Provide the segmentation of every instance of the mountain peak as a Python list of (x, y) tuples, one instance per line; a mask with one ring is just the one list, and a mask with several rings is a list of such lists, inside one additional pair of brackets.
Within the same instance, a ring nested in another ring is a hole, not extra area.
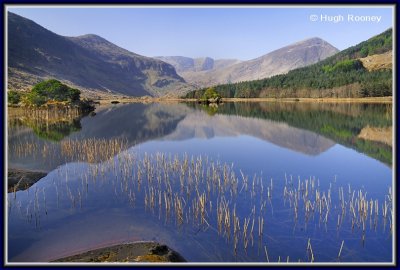
[(81, 35), (76, 37), (72, 37), (73, 39), (80, 40), (84, 40), (90, 42), (95, 42), (108, 43), (112, 43), (110, 42), (104, 38), (95, 34), (84, 34), (86, 35)]
[(330, 44), (330, 43), (323, 39), (319, 37), (312, 37), (310, 38), (309, 38), (299, 41), (287, 46), (287, 47), (298, 46), (302, 46), (300, 45), (307, 46), (327, 46), (336, 50), (339, 51), (339, 50)]
[(304, 42), (326, 42), (326, 41), (319, 37), (310, 37), (312, 38), (307, 38), (302, 41)]

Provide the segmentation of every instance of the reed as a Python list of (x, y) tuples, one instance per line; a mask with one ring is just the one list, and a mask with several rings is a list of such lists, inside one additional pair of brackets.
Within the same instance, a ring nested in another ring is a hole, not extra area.
[[(312, 177), (302, 180), (297, 177), (297, 182), (285, 174), (284, 181), (279, 183), (270, 178), (270, 182), (265, 182), (255, 174), (250, 181), (241, 169), (234, 169), (233, 164), (221, 163), (206, 156), (170, 155), (164, 153), (142, 154), (129, 152), (121, 153), (127, 143), (117, 138), (114, 141), (100, 140), (85, 140), (80, 142), (69, 140), (60, 143), (68, 155), (77, 159), (94, 161), (102, 155), (109, 158), (99, 164), (89, 164), (89, 169), (78, 176), (75, 167), (66, 166), (62, 171), (57, 171), (57, 177), (63, 181), (53, 181), (58, 206), (63, 199), (69, 201), (73, 210), (79, 205), (80, 210), (85, 204), (85, 198), (90, 190), (94, 191), (106, 182), (112, 186), (116, 199), (123, 198), (133, 207), (143, 206), (147, 212), (160, 220), (164, 217), (165, 223), (174, 223), (179, 227), (192, 225), (201, 230), (212, 230), (233, 247), (235, 255), (242, 246), (246, 253), (250, 243), (254, 246), (254, 236), (258, 235), (259, 243), (263, 243), (267, 235), (264, 231), (264, 223), (269, 221), (266, 214), (273, 216), (272, 200), (289, 207), (290, 218), (294, 224), (303, 221), (306, 229), (309, 222), (315, 218), (326, 228), (329, 222), (339, 230), (346, 224), (353, 230), (356, 226), (363, 231), (362, 237), (365, 241), (366, 222), (369, 218), (376, 230), (378, 219), (387, 220), (391, 232), (393, 220), (392, 191), (390, 187), (384, 201), (379, 204), (378, 199), (368, 198), (366, 191), (354, 189), (349, 185), (345, 188), (329, 185), (328, 190), (321, 190), (318, 179)], [(24, 214), (29, 222), (34, 217), (39, 226), (40, 213), (48, 214), (46, 195), (47, 190), (42, 192), (44, 207), (39, 207), (38, 191), (34, 189), (34, 198), (31, 206), (27, 205)], [(312, 263), (315, 260), (310, 238), (306, 249)], [(81, 183), (77, 189), (71, 190), (70, 183), (77, 177)], [(48, 146), (45, 155), (49, 156), (53, 154)], [(265, 256), (269, 262), (267, 249), (264, 245)], [(243, 199), (249, 199), (247, 204), (243, 204)], [(340, 257), (343, 247), (344, 239), (338, 257)], [(285, 261), (289, 262), (289, 255)], [(12, 205), (18, 205), (18, 201)]]
[(338, 255), (338, 259), (340, 259), (341, 253), (343, 248), (344, 242), (344, 241), (343, 239), (341, 245)]
[(267, 248), (268, 247), (264, 246), (265, 255), (268, 263), (270, 262), (269, 259)]

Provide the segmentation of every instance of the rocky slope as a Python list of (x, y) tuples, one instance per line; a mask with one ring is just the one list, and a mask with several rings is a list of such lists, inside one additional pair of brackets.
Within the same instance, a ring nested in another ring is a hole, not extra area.
[(181, 56), (160, 56), (155, 58), (163, 61), (173, 65), (178, 73), (184, 76), (184, 74), (191, 74), (191, 72), (195, 72), (208, 71), (213, 70), (213, 71), (221, 69), (241, 62), (240, 60), (234, 59), (214, 59), (209, 57), (197, 58), (192, 58)]

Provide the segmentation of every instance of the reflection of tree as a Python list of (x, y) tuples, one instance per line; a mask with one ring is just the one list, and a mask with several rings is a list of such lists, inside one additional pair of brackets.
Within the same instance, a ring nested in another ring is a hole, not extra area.
[(201, 105), (202, 109), (206, 111), (208, 115), (212, 116), (216, 114), (218, 111), (218, 105), (216, 104), (210, 103), (212, 104), (203, 104)]
[(66, 110), (31, 110), (13, 109), (9, 111), (9, 124), (12, 126), (23, 126), (30, 127), (37, 136), (43, 139), (51, 141), (60, 141), (64, 138), (72, 133), (80, 130), (81, 128), (80, 119), (84, 116), (77, 110), (70, 109)]
[(61, 141), (65, 137), (69, 135), (73, 132), (81, 130), (80, 119), (73, 119), (69, 121), (62, 121), (55, 123), (50, 124), (41, 122), (31, 121), (25, 124), (30, 127), (31, 127), (36, 135), (41, 138), (52, 141)]
[[(387, 164), (392, 164), (392, 147), (388, 145), (381, 143), (362, 139), (357, 137), (365, 126), (384, 127), (388, 127), (392, 126), (391, 105), (385, 104), (350, 104), (342, 103), (332, 104), (312, 103), (266, 102), (262, 103), (254, 102), (237, 102), (235, 103), (226, 103), (218, 107), (218, 113), (223, 114), (239, 115), (248, 117), (266, 119), (280, 122), (284, 122), (292, 126), (312, 131), (322, 135), (336, 142), (364, 153)], [(189, 106), (204, 108), (194, 104), (190, 104)]]

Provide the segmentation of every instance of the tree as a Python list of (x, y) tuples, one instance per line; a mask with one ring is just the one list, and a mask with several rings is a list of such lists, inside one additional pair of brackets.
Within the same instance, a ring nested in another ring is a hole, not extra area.
[(19, 103), (21, 100), (21, 96), (19, 92), (10, 90), (9, 92), (8, 90), (8, 103), (11, 104), (15, 105)]
[(64, 84), (59, 81), (54, 79), (43, 81), (37, 84), (32, 88), (31, 92), (27, 94), (27, 98), (28, 103), (36, 106), (40, 106), (44, 104), (49, 101), (57, 101), (61, 102), (65, 101), (70, 102), (76, 102), (80, 100), (80, 94), (81, 94), (80, 90), (72, 88)]
[(203, 93), (202, 99), (206, 100), (211, 99), (220, 98), (220, 95), (216, 92), (215, 88), (211, 87), (207, 89), (206, 90), (204, 94)]
[(31, 91), (31, 92), (26, 95), (26, 101), (30, 104), (36, 106), (40, 106), (46, 103), (47, 100), (46, 100), (45, 96), (43, 96), (40, 94), (36, 92)]

